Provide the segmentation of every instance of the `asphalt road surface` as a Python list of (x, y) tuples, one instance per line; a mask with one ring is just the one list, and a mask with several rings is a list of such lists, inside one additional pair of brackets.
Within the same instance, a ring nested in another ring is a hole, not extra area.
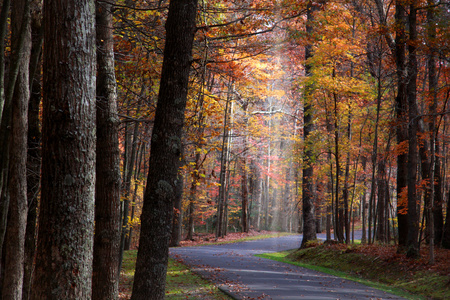
[(327, 299), (405, 299), (361, 284), (323, 273), (291, 265), (257, 257), (253, 254), (276, 252), (298, 248), (301, 242), (301, 235), (295, 235), (244, 242), (220, 245), (174, 248), (170, 248), (170, 257), (180, 259), (194, 271), (218, 284), (221, 289), (235, 299), (278, 299), (282, 300), (299, 299), (312, 299), (316, 300)]

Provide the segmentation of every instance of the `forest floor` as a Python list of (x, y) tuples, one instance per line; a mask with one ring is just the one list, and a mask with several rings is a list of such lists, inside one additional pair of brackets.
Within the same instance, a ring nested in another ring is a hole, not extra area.
[(338, 244), (332, 245), (314, 244), (306, 249), (260, 255), (263, 257), (294, 264), (360, 282), (387, 291), (394, 289), (405, 291), (411, 295), (402, 295), (409, 299), (450, 299), (450, 250), (440, 249), (435, 249), (435, 262), (432, 266), (429, 262), (429, 247), (422, 246), (421, 255), (419, 259), (408, 259), (405, 254), (397, 253), (397, 247), (393, 245), (352, 245)]
[[(264, 257), (295, 264), (354, 280), (382, 289), (396, 288), (430, 299), (446, 299), (450, 293), (450, 250), (436, 249), (435, 254), (435, 264), (431, 266), (428, 262), (429, 252), (427, 247), (422, 247), (420, 259), (407, 259), (404, 254), (397, 253), (397, 248), (392, 245), (348, 245), (338, 244), (334, 245), (312, 244), (309, 248), (297, 251), (288, 251), (270, 254)], [(221, 293), (214, 284), (207, 281), (190, 272), (189, 268), (171, 259), (169, 266), (167, 281), (167, 299), (231, 299)], [(281, 234), (275, 232), (261, 231), (262, 232), (252, 231), (248, 233), (229, 233), (226, 237), (217, 239), (211, 234), (205, 234), (197, 235), (193, 241), (181, 241), (181, 247), (192, 246), (199, 246), (207, 244), (228, 243), (276, 236)], [(124, 268), (121, 273), (120, 290), (120, 299), (129, 299), (134, 272), (135, 250), (127, 251), (124, 261)]]

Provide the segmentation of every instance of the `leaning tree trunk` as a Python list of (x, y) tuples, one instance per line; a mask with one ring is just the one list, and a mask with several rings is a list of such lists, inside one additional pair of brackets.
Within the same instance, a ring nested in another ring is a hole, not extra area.
[(39, 222), (38, 242), (36, 258), (36, 271), (32, 287), (32, 299), (91, 299), (94, 221), (96, 125), (95, 106), (96, 61), (95, 44), (95, 5), (93, 0), (53, 0), (44, 2), (44, 15), (45, 39), (43, 71), (44, 75), (42, 183)]
[(151, 299), (164, 299), (168, 256), (168, 247), (171, 234), (171, 228), (173, 212), (173, 202), (176, 196), (177, 183), (182, 149), (181, 139), (184, 120), (184, 113), (186, 105), (194, 34), (196, 29), (196, 22), (197, 0), (179, 0), (170, 2), (168, 17), (166, 23), (166, 41), (159, 93), (151, 142), (150, 165), (141, 218), (141, 229), (132, 296), (132, 300)]
[(116, 299), (118, 295), (120, 228), (120, 186), (121, 182), (118, 131), (119, 120), (117, 114), (117, 108), (116, 83), (114, 65), (113, 18), (112, 13), (113, 3), (109, 3), (97, 1), (96, 6), (97, 66), (98, 70), (96, 95), (97, 139), (96, 144), (97, 148), (95, 198), (95, 229), (93, 263), (92, 294), (92, 299)]
[(29, 0), (18, 0), (13, 2), (12, 13), (12, 40), (21, 34), (26, 34), (23, 46), (20, 52), (19, 67), (19, 71), (15, 86), (14, 94), (12, 104), (12, 115), (8, 185), (8, 190), (10, 198), (10, 202), (9, 213), (5, 243), (6, 260), (5, 261), (5, 277), (3, 281), (2, 299), (21, 299), (22, 297), (24, 266), (24, 258), (25, 250), (24, 248), (28, 205), (27, 200), (27, 185), (26, 176), (27, 170), (26, 166), (27, 156), (28, 104), (30, 95), (29, 90), (29, 65), (31, 50), (31, 38), (30, 11)]

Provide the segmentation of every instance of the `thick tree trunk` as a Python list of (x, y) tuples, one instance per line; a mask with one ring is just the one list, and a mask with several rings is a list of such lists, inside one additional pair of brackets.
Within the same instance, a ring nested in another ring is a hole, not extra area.
[(95, 5), (93, 0), (59, 0), (44, 2), (44, 22), (45, 30), (44, 67), (43, 132), (42, 185), (39, 221), (38, 245), (36, 259), (36, 271), (33, 282), (31, 299), (91, 299), (94, 221), (95, 175), (95, 99), (96, 65), (95, 42)]
[(96, 109), (97, 127), (97, 148), (95, 198), (95, 229), (93, 263), (92, 294), (92, 299), (117, 299), (118, 295), (120, 227), (120, 186), (121, 182), (118, 131), (119, 120), (117, 114), (117, 106), (116, 85), (114, 65), (114, 55), (112, 3), (96, 1), (96, 8), (97, 67)]
[(144, 204), (141, 217), (141, 229), (132, 296), (132, 300), (164, 299), (168, 256), (168, 249), (173, 213), (173, 203), (175, 199), (182, 146), (181, 140), (188, 89), (189, 72), (192, 59), (191, 55), (196, 24), (197, 0), (170, 1), (168, 17), (166, 24), (166, 41), (159, 94), (151, 143), (150, 166), (147, 185), (144, 197)]
[(12, 39), (17, 38), (24, 30), (26, 35), (24, 43), (20, 53), (19, 70), (12, 103), (12, 122), (10, 148), (10, 156), (8, 186), (8, 190), (10, 198), (10, 203), (6, 237), (5, 250), (6, 254), (5, 277), (3, 282), (2, 299), (22, 299), (25, 248), (24, 248), (28, 205), (27, 200), (27, 185), (26, 176), (28, 113), (28, 104), (30, 96), (29, 89), (29, 65), (31, 50), (31, 41), (30, 8), (28, 0), (18, 0), (13, 3), (12, 12)]

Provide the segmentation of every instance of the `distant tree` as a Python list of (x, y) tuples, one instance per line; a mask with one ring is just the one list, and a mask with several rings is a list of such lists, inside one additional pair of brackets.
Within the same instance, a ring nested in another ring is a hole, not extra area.
[(33, 280), (31, 299), (91, 299), (94, 221), (95, 173), (95, 124), (96, 120), (95, 113), (96, 54), (95, 49), (95, 4), (93, 0), (54, 0), (44, 2), (44, 26), (45, 30), (43, 62), (44, 85), (43, 112), (42, 178), (41, 199), (39, 210), (39, 226), (35, 276)]
[(120, 221), (120, 186), (121, 182), (118, 131), (119, 120), (117, 115), (116, 82), (114, 65), (113, 18), (112, 12), (113, 2), (96, 1), (96, 26), (97, 48), (97, 87), (96, 91), (97, 143), (95, 209), (95, 228), (93, 266), (92, 299), (117, 299), (118, 295), (119, 269)]
[(196, 25), (197, 0), (179, 0), (170, 2), (168, 17), (166, 24), (166, 40), (160, 87), (151, 142), (150, 166), (144, 198), (144, 204), (141, 217), (141, 229), (132, 296), (132, 300), (149, 299), (164, 299), (168, 256), (168, 248), (171, 232), (173, 213), (173, 203), (176, 196), (177, 184), (182, 148), (181, 140), (188, 88), (190, 66), (192, 62), (192, 48)]

